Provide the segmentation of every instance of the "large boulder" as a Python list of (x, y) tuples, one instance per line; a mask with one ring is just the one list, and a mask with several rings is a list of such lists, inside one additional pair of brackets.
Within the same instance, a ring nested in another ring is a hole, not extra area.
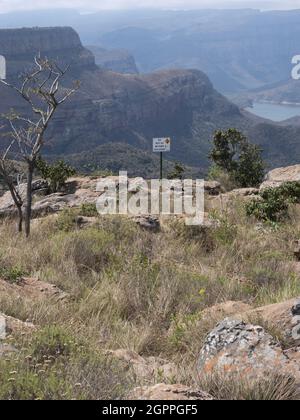
[[(0, 215), (5, 216), (9, 216), (15, 213), (15, 205), (13, 200), (9, 191), (6, 191), (0, 198)], [(49, 191), (49, 187), (47, 182), (41, 179), (38, 179), (33, 181), (32, 187), (33, 195), (42, 196), (46, 195)], [(21, 183), (19, 186), (19, 193), (23, 200), (26, 201), (26, 192), (27, 184)]]
[(214, 399), (214, 398), (205, 392), (198, 390), (179, 384), (170, 385), (162, 384), (158, 384), (156, 385), (137, 388), (132, 391), (128, 397), (129, 400), (154, 400), (159, 401), (176, 400), (183, 401), (187, 400), (200, 401), (210, 401)]
[[(50, 194), (46, 194), (48, 190), (48, 184), (42, 180), (36, 180), (33, 184), (33, 192), (36, 197), (32, 209), (32, 214), (34, 218), (44, 216), (48, 214), (52, 214), (57, 213), (66, 208), (79, 207), (83, 204), (96, 204), (96, 201), (101, 194), (101, 192), (96, 192), (97, 180), (91, 177), (83, 177), (81, 178), (71, 178), (66, 185), (65, 192), (61, 192)], [(0, 216), (5, 217), (13, 217), (17, 214), (15, 206), (11, 196), (10, 192), (6, 192), (0, 199)], [(26, 193), (26, 184), (20, 184), (20, 191), (25, 203)]]
[(300, 182), (300, 164), (296, 165), (287, 167), (277, 168), (271, 171), (266, 175), (265, 179), (260, 188), (262, 190), (268, 188), (272, 188), (281, 186), (283, 183), (288, 182)]
[(242, 378), (253, 381), (265, 378), (269, 375), (275, 373), (294, 377), (300, 386), (300, 364), (296, 357), (284, 351), (277, 341), (261, 327), (256, 325), (248, 324), (240, 320), (226, 318), (209, 334), (201, 351), (198, 362), (198, 375), (203, 376), (213, 374), (219, 374), (227, 376), (230, 378)]

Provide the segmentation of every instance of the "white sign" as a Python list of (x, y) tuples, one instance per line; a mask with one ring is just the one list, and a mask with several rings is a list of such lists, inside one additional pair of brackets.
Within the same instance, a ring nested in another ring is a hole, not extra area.
[(154, 138), (153, 141), (153, 152), (157, 153), (158, 152), (170, 152), (171, 150), (171, 138)]

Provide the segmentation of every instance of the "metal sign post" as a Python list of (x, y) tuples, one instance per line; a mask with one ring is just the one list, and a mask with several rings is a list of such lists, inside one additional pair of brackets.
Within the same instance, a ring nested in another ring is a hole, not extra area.
[(171, 138), (167, 137), (163, 137), (165, 138), (154, 138), (153, 141), (153, 152), (156, 153), (160, 153), (160, 180), (164, 179), (163, 178), (163, 153), (172, 151), (171, 150)]

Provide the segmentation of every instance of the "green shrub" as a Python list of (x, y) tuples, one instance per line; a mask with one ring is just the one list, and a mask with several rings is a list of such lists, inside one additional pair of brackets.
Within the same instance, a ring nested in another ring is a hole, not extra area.
[(37, 362), (41, 362), (46, 358), (56, 358), (62, 356), (69, 356), (75, 349), (78, 344), (74, 338), (64, 328), (56, 326), (49, 326), (38, 332), (34, 337), (32, 341), (30, 350), (31, 354)]
[(0, 400), (34, 400), (53, 399), (58, 400), (71, 398), (70, 385), (54, 372), (45, 373), (38, 369), (35, 369), (23, 362), (9, 362), (1, 360), (0, 363), (1, 374), (0, 381)]
[(0, 277), (7, 281), (12, 283), (16, 283), (22, 279), (26, 274), (25, 270), (18, 266), (13, 266), (15, 267), (7, 268), (0, 268)]
[(78, 211), (74, 209), (65, 209), (61, 212), (60, 212), (56, 221), (56, 226), (58, 230), (66, 232), (69, 232), (75, 229), (77, 225), (77, 221), (76, 220), (78, 215)]
[(95, 217), (99, 215), (95, 204), (84, 204), (78, 209), (73, 209), (67, 208), (60, 212), (57, 218), (56, 222), (56, 226), (58, 230), (65, 232), (70, 232), (78, 227), (78, 216), (89, 217)]
[(213, 148), (211, 152), (210, 157), (214, 164), (222, 170), (228, 173), (233, 180), (241, 187), (257, 187), (263, 180), (265, 166), (261, 156), (261, 150), (257, 145), (251, 144), (243, 134), (237, 130), (232, 128), (225, 131), (216, 131), (213, 138)]
[(67, 331), (64, 327), (49, 326), (36, 333), (26, 341), (18, 344), (21, 349), (17, 355), (0, 359), (0, 400), (69, 400), (73, 399), (80, 400), (104, 400), (121, 398), (130, 388), (130, 380), (126, 376), (126, 372), (117, 361), (110, 360), (102, 355), (99, 350), (91, 346), (87, 340), (81, 341)]
[(97, 217), (99, 214), (97, 210), (96, 204), (88, 203), (83, 203), (80, 208), (79, 213), (80, 216), (89, 217)]
[(231, 223), (226, 217), (218, 218), (219, 222), (219, 226), (216, 227), (213, 236), (217, 243), (223, 245), (231, 245), (234, 241), (237, 235), (237, 226)]
[(36, 166), (40, 174), (49, 184), (52, 193), (58, 192), (61, 188), (65, 186), (65, 183), (69, 177), (76, 175), (76, 170), (62, 160), (60, 160), (51, 165), (44, 160), (40, 157), (37, 161)]
[(93, 170), (90, 174), (91, 177), (96, 178), (104, 178), (112, 176), (116, 176), (119, 174), (116, 172), (114, 173), (113, 171), (106, 169), (100, 170), (101, 169), (97, 170)]
[(289, 205), (295, 203), (300, 202), (300, 182), (287, 182), (276, 188), (267, 188), (262, 191), (258, 199), (255, 199), (246, 204), (246, 212), (248, 216), (255, 216), (259, 220), (266, 221), (277, 222), (285, 218), (288, 213)]

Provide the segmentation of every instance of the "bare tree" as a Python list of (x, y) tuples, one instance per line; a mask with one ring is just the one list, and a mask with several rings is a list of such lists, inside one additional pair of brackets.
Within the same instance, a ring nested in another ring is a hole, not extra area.
[[(34, 69), (23, 77), (21, 87), (16, 86), (1, 79), (0, 83), (14, 90), (25, 100), (29, 107), (29, 115), (22, 116), (13, 111), (5, 117), (9, 124), (11, 137), (13, 143), (11, 147), (16, 147), (21, 158), (26, 163), (27, 181), (25, 216), (25, 231), (27, 238), (30, 234), (30, 229), (32, 209), (32, 184), (34, 171), (37, 159), (45, 142), (45, 135), (50, 123), (54, 116), (59, 106), (68, 100), (79, 88), (79, 82), (76, 82), (72, 88), (68, 89), (62, 88), (61, 83), (62, 79), (69, 70), (69, 66), (63, 69), (60, 68), (58, 64), (38, 56), (34, 58)], [(15, 193), (11, 190), (12, 195)]]

